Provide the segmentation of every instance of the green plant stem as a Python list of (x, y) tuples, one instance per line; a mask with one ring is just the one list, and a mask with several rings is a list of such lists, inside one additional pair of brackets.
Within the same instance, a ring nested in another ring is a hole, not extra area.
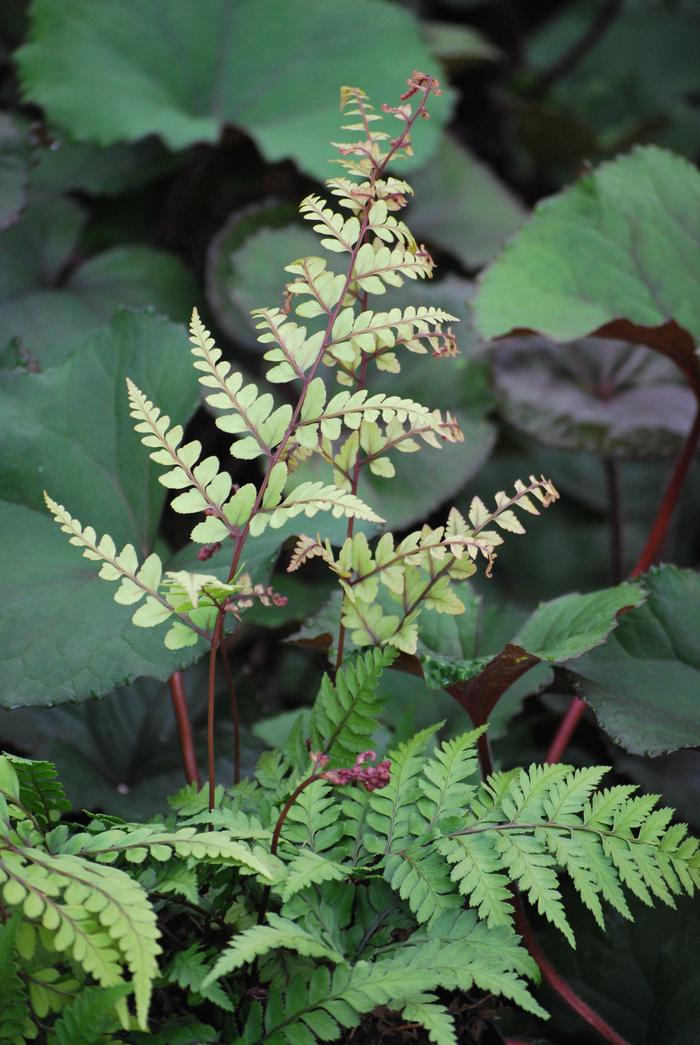
[(223, 626), (224, 615), (223, 611), (219, 611), (210, 644), (207, 713), (207, 738), (209, 793), (209, 812), (213, 811), (215, 804), (216, 779), (215, 774), (215, 694), (216, 672), (216, 660), (218, 648), (220, 644)]
[(240, 720), (237, 693), (227, 649), (226, 641), (224, 640), (219, 644), (230, 697), (234, 740), (234, 784), (239, 784), (241, 773), (241, 753)]
[[(649, 535), (637, 562), (629, 576), (632, 580), (647, 572), (660, 553), (672, 517), (680, 497), (684, 482), (700, 441), (700, 398), (694, 421), (670, 477)], [(587, 706), (583, 699), (576, 697), (571, 702), (554, 737), (546, 757), (546, 762), (553, 763), (561, 760)]]
[(178, 671), (172, 675), (168, 681), (175, 718), (180, 741), (184, 774), (187, 784), (195, 783), (199, 789), (201, 781), (195, 754), (192, 729), (187, 704), (182, 673)]
[[(314, 773), (300, 783), (287, 800), (280, 813), (273, 832), (270, 848), (271, 855), (276, 855), (281, 834), (287, 815), (301, 793), (311, 784), (321, 778), (321, 774)], [(261, 924), (265, 916), (270, 893), (270, 887), (266, 886), (263, 893), (258, 914), (257, 923)]]

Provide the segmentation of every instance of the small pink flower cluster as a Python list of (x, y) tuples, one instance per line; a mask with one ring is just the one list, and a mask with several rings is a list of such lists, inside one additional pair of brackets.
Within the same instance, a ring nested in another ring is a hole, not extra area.
[(373, 749), (358, 754), (354, 767), (331, 770), (323, 770), (329, 760), (329, 756), (319, 752), (311, 752), (311, 759), (319, 776), (338, 786), (356, 783), (361, 783), (367, 791), (373, 791), (387, 786), (390, 780), (390, 761), (386, 759), (374, 765), (365, 765), (365, 763), (374, 762), (377, 756)]

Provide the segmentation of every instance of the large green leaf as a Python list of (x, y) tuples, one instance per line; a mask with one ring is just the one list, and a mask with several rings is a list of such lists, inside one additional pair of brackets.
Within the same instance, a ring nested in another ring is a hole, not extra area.
[(56, 365), (72, 352), (79, 343), (102, 327), (120, 304), (138, 308), (151, 306), (175, 319), (185, 320), (197, 301), (196, 284), (179, 259), (169, 253), (146, 246), (116, 247), (91, 258), (76, 268), (72, 268), (72, 257), (84, 219), (83, 211), (71, 200), (48, 196), (35, 198), (20, 221), (0, 234), (0, 326), (3, 343), (16, 336), (41, 367)]
[(645, 459), (677, 453), (692, 424), (696, 407), (695, 398), (670, 361), (646, 348), (600, 338), (591, 338), (561, 346), (539, 337), (506, 339), (495, 346), (494, 384), (502, 417), (519, 430), (547, 444), (570, 450), (583, 450), (607, 457)]
[(501, 612), (499, 623), (499, 643), (505, 643), (497, 653), (492, 639), (484, 641), (479, 633), (481, 626), (479, 600), (467, 600), (467, 613), (445, 625), (438, 621), (435, 614), (424, 614), (419, 623), (420, 642), (418, 656), (423, 673), (430, 685), (446, 687), (463, 705), (477, 725), (488, 720), (494, 707), (507, 690), (538, 664), (559, 664), (581, 655), (604, 642), (617, 623), (617, 616), (622, 610), (638, 605), (644, 598), (644, 591), (638, 584), (626, 583), (602, 591), (586, 594), (571, 593), (541, 604), (510, 637)]
[(474, 269), (491, 260), (508, 239), (525, 221), (526, 211), (516, 198), (488, 167), (452, 137), (445, 135), (436, 153), (425, 166), (411, 175), (410, 180), (415, 192), (415, 199), (408, 212), (407, 221), (417, 238), (451, 253), (468, 269)]
[[(68, 129), (76, 139), (108, 145), (157, 133), (171, 149), (182, 149), (196, 142), (217, 142), (224, 126), (233, 125), (249, 133), (270, 162), (291, 156), (304, 171), (328, 177), (328, 142), (338, 138), (338, 88), (343, 84), (360, 85), (380, 103), (396, 99), (412, 70), (434, 66), (411, 14), (384, 0), (354, 0), (351, 16), (342, 17), (334, 5), (321, 0), (239, 0), (234, 4), (227, 0), (150, 0), (147, 5), (138, 0), (36, 0), (33, 6), (29, 39), (16, 55), (25, 98), (43, 106), (52, 122)], [(421, 155), (430, 150), (450, 108), (444, 97), (431, 106), (435, 124), (418, 131)]]
[[(187, 421), (198, 401), (196, 376), (190, 365), (185, 331), (159, 317), (121, 311), (104, 331), (92, 338), (65, 362), (42, 373), (0, 371), (0, 433), (5, 451), (5, 467), (0, 476), (0, 545), (4, 551), (3, 598), (0, 621), (0, 706), (49, 705), (101, 695), (142, 675), (162, 679), (197, 659), (207, 647), (203, 641), (183, 654), (166, 650), (161, 629), (143, 630), (130, 623), (131, 609), (113, 602), (114, 588), (99, 578), (95, 564), (87, 563), (54, 523), (42, 504), (43, 487), (84, 523), (111, 534), (119, 545), (130, 541), (142, 557), (153, 549), (167, 490), (157, 481), (158, 473), (131, 427), (125, 384), (127, 374), (175, 420)], [(243, 554), (244, 565), (256, 581), (266, 581), (281, 543), (299, 530), (292, 523), (250, 541)], [(170, 560), (169, 569), (197, 569), (196, 548), (188, 546)], [(229, 560), (224, 549), (207, 564), (207, 571), (225, 576)]]
[(645, 603), (624, 616), (606, 645), (568, 665), (580, 693), (592, 706), (600, 723), (607, 733), (627, 750), (636, 754), (657, 755), (677, 749), (700, 745), (700, 576), (694, 571), (671, 566), (652, 569), (645, 580), (650, 595)]
[[(167, 686), (149, 679), (141, 679), (99, 700), (50, 708), (26, 708), (0, 712), (0, 738), (33, 758), (45, 757), (56, 764), (60, 776), (74, 807), (96, 809), (134, 819), (150, 816), (164, 809), (167, 796), (179, 790), (183, 783), (183, 769), (175, 719)], [(206, 767), (206, 713), (207, 693), (206, 666), (202, 664), (185, 672), (184, 682), (199, 769)], [(222, 781), (231, 781), (233, 747), (230, 718), (223, 703), (217, 724), (217, 777)], [(247, 771), (253, 769), (254, 754), (246, 744), (244, 754)]]
[(700, 297), (697, 292), (700, 281), (700, 174), (687, 160), (655, 147), (644, 147), (601, 166), (562, 193), (539, 204), (533, 216), (483, 276), (475, 304), (477, 326), (485, 337), (493, 338), (524, 328), (538, 332), (556, 341), (571, 341), (594, 332), (646, 344), (668, 353), (696, 377), (700, 373), (692, 339), (700, 334)]
[(296, 258), (320, 253), (318, 237), (300, 222), (292, 225), (297, 211), (290, 204), (268, 201), (262, 204), (233, 213), (212, 240), (207, 253), (206, 286), (207, 299), (220, 328), (237, 343), (259, 353), (258, 333), (249, 314), (252, 309), (276, 304), (282, 301), (284, 286), (289, 277), (283, 268)]
[(151, 138), (132, 144), (119, 144), (109, 148), (101, 148), (91, 144), (75, 142), (65, 135), (54, 135), (49, 146), (37, 150), (31, 177), (31, 187), (54, 193), (79, 190), (93, 195), (111, 196), (137, 188), (161, 176), (175, 166), (176, 160), (157, 139)]
[[(634, 921), (627, 920), (610, 908), (605, 909), (606, 931), (600, 930), (571, 887), (565, 890), (565, 904), (576, 938), (576, 949), (571, 948), (542, 920), (537, 926), (537, 940), (563, 980), (616, 1030), (629, 1045), (695, 1045), (700, 1038), (700, 1009), (696, 1001), (700, 983), (700, 972), (696, 956), (700, 941), (700, 906), (694, 898), (678, 897), (676, 910), (661, 905), (651, 908), (636, 900), (630, 905)], [(547, 1042), (572, 1045), (592, 1045), (597, 1037), (560, 997), (543, 983), (538, 999), (551, 1015), (547, 1021), (533, 1020), (521, 1013), (503, 1014), (502, 1034), (542, 1045)]]
[(2, 372), (0, 379), (0, 421), (5, 463), (0, 478), (0, 530), (5, 562), (0, 630), (2, 704), (9, 707), (18, 704), (50, 704), (102, 693), (143, 673), (163, 678), (186, 659), (165, 652), (161, 635), (132, 627), (128, 608), (114, 604), (112, 587), (99, 579), (94, 565), (86, 562), (53, 522), (41, 502), (44, 487), (79, 519), (113, 535), (118, 544), (132, 542), (141, 556), (152, 550), (166, 492), (131, 426), (125, 387), (127, 374), (152, 394), (169, 415), (186, 421), (198, 402), (196, 378), (190, 367), (184, 330), (157, 317), (120, 312), (109, 326), (61, 365), (42, 373)]

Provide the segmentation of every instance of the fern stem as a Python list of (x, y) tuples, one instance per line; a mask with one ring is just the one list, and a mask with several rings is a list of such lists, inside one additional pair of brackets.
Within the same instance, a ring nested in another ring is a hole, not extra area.
[[(345, 627), (342, 620), (342, 612), (339, 626), (338, 645), (335, 668), (336, 672), (340, 669), (343, 660), (345, 636)], [(360, 454), (360, 448), (358, 445), (357, 454), (353, 468), (351, 479), (351, 493), (356, 496), (358, 487), (360, 470), (363, 464)], [(363, 350), (360, 372), (356, 382), (358, 389), (365, 389), (368, 361), (368, 357)], [(354, 532), (354, 517), (350, 516), (347, 524), (346, 539), (352, 539)], [(365, 292), (363, 303), (364, 310), (367, 305), (367, 295)]]
[(521, 902), (516, 895), (515, 906), (515, 917), (516, 925), (525, 945), (541, 970), (544, 980), (563, 1002), (600, 1035), (603, 1040), (613, 1045), (631, 1045), (628, 1041), (616, 1032), (608, 1023), (577, 994), (560, 974), (544, 953), (537, 940), (524, 912)]
[[(369, 199), (365, 206), (358, 237), (349, 259), (347, 276), (338, 300), (329, 315), (327, 327), (316, 358), (310, 369), (304, 376), (302, 388), (290, 422), (270, 461), (248, 519), (235, 540), (234, 552), (228, 578), (229, 582), (235, 575), (250, 528), (250, 522), (260, 509), (273, 468), (280, 460), (297, 427), (309, 387), (322, 363), (323, 358), (332, 339), (334, 325), (343, 307), (343, 302), (353, 280), (356, 257), (365, 240), (369, 223), (369, 214), (373, 200)], [(401, 133), (393, 142), (381, 164), (377, 165), (371, 176), (372, 182), (383, 175), (384, 171), (395, 155), (404, 145), (415, 122), (422, 117), (433, 86), (433, 79), (428, 77), (420, 90), (422, 97), (414, 112), (406, 122)]]
[[(283, 807), (276, 822), (271, 841), (270, 850), (272, 856), (276, 855), (282, 829), (290, 810), (301, 793), (311, 784), (321, 778), (321, 774), (315, 773), (302, 781), (292, 793)], [(270, 887), (266, 886), (263, 892), (258, 913), (257, 924), (261, 924), (265, 918), (270, 892)]]
[(224, 615), (222, 611), (219, 611), (210, 644), (207, 713), (207, 737), (209, 792), (209, 812), (213, 811), (215, 804), (216, 781), (215, 776), (215, 745), (214, 741), (215, 709), (216, 659), (221, 639)]
[(199, 789), (201, 783), (194, 746), (192, 729), (187, 704), (182, 673), (178, 671), (172, 675), (168, 681), (173, 709), (179, 736), (185, 780), (188, 784), (195, 783)]
[(230, 696), (234, 743), (234, 784), (239, 784), (241, 773), (241, 753), (240, 720), (237, 692), (229, 658), (226, 642), (222, 640), (220, 647), (225, 674)]
[[(634, 579), (647, 572), (659, 555), (673, 514), (681, 494), (684, 482), (700, 441), (700, 397), (699, 399), (695, 419), (671, 474), (649, 536), (636, 564), (629, 577)], [(560, 724), (549, 749), (546, 759), (550, 763), (560, 761), (563, 756), (585, 710), (586, 702), (576, 696), (571, 702)]]

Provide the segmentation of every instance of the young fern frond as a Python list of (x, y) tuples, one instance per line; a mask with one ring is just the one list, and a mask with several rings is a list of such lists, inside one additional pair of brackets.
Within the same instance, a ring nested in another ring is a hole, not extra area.
[(222, 507), (231, 489), (232, 482), (230, 474), (221, 471), (218, 459), (212, 455), (198, 464), (202, 449), (201, 443), (195, 440), (182, 445), (183, 430), (180, 424), (170, 428), (170, 419), (151, 403), (131, 380), (127, 379), (128, 394), (134, 426), (145, 446), (155, 448), (149, 455), (156, 463), (169, 467), (169, 471), (159, 477), (159, 482), (168, 488), (184, 490), (170, 504), (176, 512), (193, 513), (209, 510), (219, 519), (225, 519)]
[(213, 409), (225, 412), (216, 417), (216, 425), (224, 432), (239, 435), (246, 433), (244, 438), (235, 441), (231, 446), (231, 454), (238, 459), (253, 459), (261, 455), (272, 458), (274, 449), (281, 440), (292, 418), (292, 408), (288, 403), (274, 409), (273, 397), (268, 393), (259, 394), (257, 385), (245, 384), (242, 374), (233, 371), (229, 363), (222, 361), (222, 354), (194, 309), (189, 332), (195, 368), (200, 371), (199, 381), (207, 389), (217, 389), (204, 397)]
[(395, 546), (393, 535), (384, 533), (372, 551), (364, 534), (360, 533), (348, 538), (334, 561), (329, 547), (322, 550), (306, 537), (288, 567), (294, 569), (313, 552), (322, 555), (339, 578), (344, 594), (342, 613), (343, 625), (351, 630), (353, 642), (358, 646), (389, 644), (407, 653), (414, 653), (417, 645), (417, 618), (422, 608), (431, 608), (443, 613), (460, 614), (465, 608), (451, 588), (451, 582), (466, 579), (475, 572), (475, 560), (481, 555), (487, 562), (487, 576), (491, 571), (502, 537), (493, 526), (512, 533), (523, 533), (524, 529), (514, 510), (519, 508), (530, 514), (540, 514), (535, 502), (545, 508), (559, 497), (550, 480), (531, 476), (528, 484), (517, 481), (514, 494), (497, 493), (495, 510), (489, 512), (478, 497), (473, 499), (469, 511), (470, 526), (456, 508), (451, 509), (445, 526), (434, 528), (426, 526), (410, 534)]
[(213, 575), (190, 573), (186, 571), (163, 571), (161, 559), (153, 552), (140, 567), (134, 547), (128, 544), (119, 552), (109, 534), (99, 539), (91, 526), (85, 527), (45, 493), (46, 503), (62, 530), (69, 535), (71, 543), (81, 548), (85, 558), (103, 563), (98, 574), (101, 578), (120, 583), (114, 597), (119, 604), (128, 606), (141, 603), (132, 615), (132, 622), (139, 627), (153, 627), (176, 617), (165, 637), (165, 645), (172, 650), (195, 644), (200, 637), (208, 638), (220, 607), (224, 602), (234, 605), (237, 598), (250, 596), (252, 590), (246, 578), (242, 577), (238, 583), (226, 584)]

